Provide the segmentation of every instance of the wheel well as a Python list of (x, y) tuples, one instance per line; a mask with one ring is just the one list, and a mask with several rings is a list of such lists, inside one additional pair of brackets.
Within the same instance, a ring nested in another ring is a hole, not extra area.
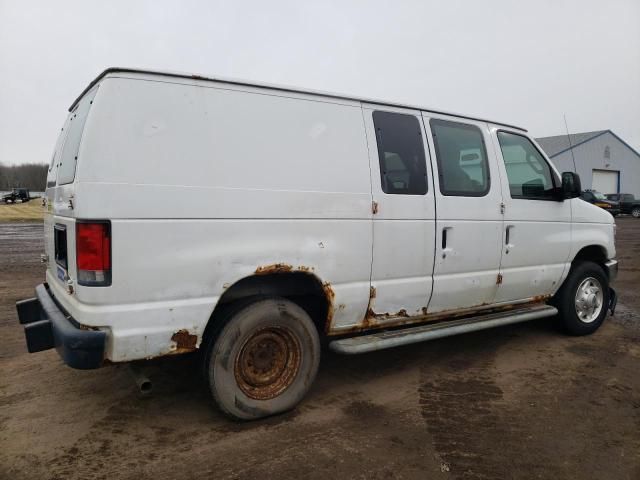
[(584, 260), (592, 261), (602, 266), (606, 263), (607, 259), (607, 255), (605, 250), (603, 247), (595, 245), (591, 245), (581, 249), (576, 255), (573, 260), (571, 264), (575, 264), (580, 261), (586, 261)]
[(259, 274), (243, 278), (226, 289), (217, 304), (210, 318), (204, 333), (205, 338), (211, 334), (218, 319), (223, 311), (240, 301), (244, 301), (252, 297), (278, 296), (286, 298), (297, 304), (307, 312), (315, 324), (319, 334), (322, 338), (331, 319), (333, 310), (332, 304), (333, 294), (330, 284), (321, 282), (314, 274), (302, 271), (278, 273)]

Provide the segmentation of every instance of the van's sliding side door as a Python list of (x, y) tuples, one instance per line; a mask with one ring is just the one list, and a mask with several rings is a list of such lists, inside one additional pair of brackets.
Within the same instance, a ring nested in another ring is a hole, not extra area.
[(435, 232), (435, 214), (431, 171), (428, 148), (419, 111), (363, 105), (363, 109), (370, 159), (373, 207), (373, 255), (371, 285), (371, 298), (368, 319), (377, 324), (397, 321), (398, 317), (424, 315), (431, 295)]

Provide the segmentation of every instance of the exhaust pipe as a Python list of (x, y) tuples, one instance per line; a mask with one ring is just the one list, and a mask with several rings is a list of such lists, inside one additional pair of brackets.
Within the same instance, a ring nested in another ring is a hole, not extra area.
[(128, 371), (132, 376), (140, 394), (145, 396), (152, 394), (152, 383), (150, 379), (143, 373), (138, 365), (130, 362)]

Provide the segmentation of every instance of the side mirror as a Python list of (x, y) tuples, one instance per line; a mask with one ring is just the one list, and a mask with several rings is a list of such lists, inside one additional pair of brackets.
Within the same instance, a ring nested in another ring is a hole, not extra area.
[(578, 174), (574, 172), (562, 172), (562, 199), (569, 199), (579, 197), (581, 194), (581, 183), (580, 178)]

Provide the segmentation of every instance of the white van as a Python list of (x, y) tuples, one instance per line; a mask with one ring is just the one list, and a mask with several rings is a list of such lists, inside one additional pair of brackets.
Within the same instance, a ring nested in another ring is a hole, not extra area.
[(199, 350), (213, 397), (222, 410), (237, 419), (252, 419), (288, 410), (302, 399), (318, 371), (321, 343), (340, 353), (359, 353), (554, 315), (571, 335), (594, 333), (616, 301), (609, 284), (617, 272), (612, 215), (579, 199), (580, 179), (572, 172), (560, 175), (525, 129), (502, 123), (392, 103), (196, 76), (111, 68), (95, 79), (72, 105), (54, 152), (47, 180), (45, 230), (46, 282), (36, 288), (37, 297), (17, 303), (30, 353), (55, 347), (68, 365), (84, 369)]

